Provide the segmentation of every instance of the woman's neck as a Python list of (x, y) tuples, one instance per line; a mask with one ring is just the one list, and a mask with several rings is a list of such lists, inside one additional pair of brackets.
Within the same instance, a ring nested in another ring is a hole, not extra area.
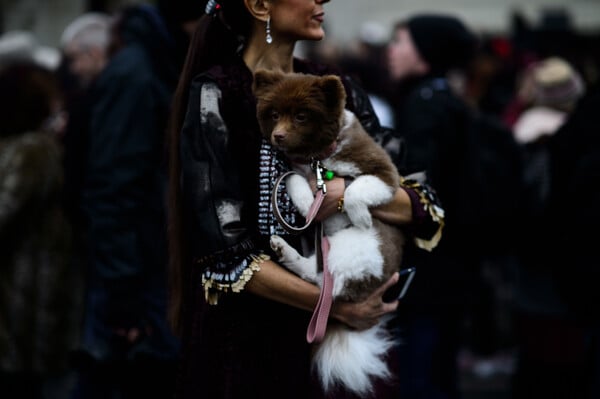
[(254, 34), (247, 44), (243, 55), (243, 59), (248, 68), (254, 73), (257, 69), (265, 69), (275, 71), (280, 71), (286, 73), (293, 72), (293, 56), (295, 43), (274, 42), (270, 44), (267, 44), (264, 37), (258, 37)]

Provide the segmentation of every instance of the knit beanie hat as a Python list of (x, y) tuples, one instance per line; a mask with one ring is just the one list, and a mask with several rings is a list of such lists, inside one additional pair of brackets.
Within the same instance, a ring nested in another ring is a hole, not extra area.
[(574, 105), (584, 93), (585, 86), (581, 77), (577, 71), (565, 60), (559, 57), (550, 57), (534, 65), (533, 70), (534, 96), (534, 102), (538, 105), (543, 105), (557, 109), (568, 110), (574, 106)]
[(478, 45), (478, 38), (458, 19), (450, 15), (427, 14), (421, 14), (408, 19), (406, 25), (411, 35), (413, 41), (421, 57), (430, 67), (433, 73), (444, 73), (451, 69), (465, 67), (474, 54)]

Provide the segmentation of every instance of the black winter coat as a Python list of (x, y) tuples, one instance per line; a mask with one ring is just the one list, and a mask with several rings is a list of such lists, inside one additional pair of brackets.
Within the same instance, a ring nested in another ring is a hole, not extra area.
[(168, 30), (155, 10), (149, 7), (139, 7), (126, 11), (119, 25), (119, 32), (123, 45), (113, 56), (95, 83), (93, 95), (87, 153), (81, 200), (84, 215), (89, 264), (88, 296), (83, 347), (94, 357), (103, 361), (116, 354), (114, 329), (137, 327), (147, 332), (146, 325), (154, 333), (140, 342), (135, 351), (142, 351), (158, 358), (174, 358), (176, 354), (176, 343), (166, 323), (166, 170), (164, 138), (171, 98), (177, 79), (178, 67)]
[(548, 266), (553, 266), (556, 280), (561, 294), (569, 306), (573, 316), (579, 321), (596, 325), (600, 324), (600, 318), (593, 304), (600, 300), (600, 292), (597, 287), (600, 276), (600, 253), (597, 248), (597, 236), (595, 232), (600, 222), (598, 207), (600, 203), (600, 136), (598, 132), (598, 111), (600, 107), (600, 85), (591, 88), (565, 123), (551, 139), (550, 144), (551, 171), (550, 175), (551, 187), (548, 210), (545, 218), (546, 224), (543, 228), (547, 242), (547, 248), (553, 249), (540, 254), (541, 262)]
[(462, 160), (466, 157), (464, 146), (466, 123), (466, 104), (453, 93), (445, 79), (428, 77), (406, 83), (403, 89), (404, 97), (395, 105), (395, 117), (397, 125), (397, 134), (403, 139), (410, 150), (406, 154), (406, 168), (411, 171), (425, 170), (428, 180), (435, 189), (445, 212), (445, 220), (444, 237), (437, 248), (430, 253), (414, 248), (408, 253), (406, 262), (418, 268), (417, 276), (400, 307), (399, 315), (424, 312), (436, 314), (443, 314), (448, 311), (458, 311), (472, 300), (473, 288), (476, 283), (478, 262), (473, 250), (469, 250), (469, 243), (460, 224), (460, 200), (467, 194), (460, 192), (461, 188), (457, 182), (461, 177)]

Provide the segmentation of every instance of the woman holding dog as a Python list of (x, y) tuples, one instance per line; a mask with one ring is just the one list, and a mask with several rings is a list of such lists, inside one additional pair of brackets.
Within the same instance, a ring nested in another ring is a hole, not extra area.
[[(253, 73), (259, 69), (318, 74), (334, 73), (330, 68), (293, 58), (294, 47), (298, 40), (319, 40), (323, 38), (324, 0), (210, 0), (194, 37), (176, 95), (170, 133), (170, 226), (171, 314), (174, 325), (182, 336), (183, 352), (177, 394), (181, 398), (267, 398), (283, 396), (289, 398), (353, 397), (347, 392), (323, 393), (312, 377), (310, 367), (311, 346), (305, 340), (306, 328), (319, 297), (319, 289), (278, 265), (270, 256), (269, 237), (273, 234), (281, 235), (298, 247), (302, 245), (301, 238), (286, 236), (269, 208), (269, 197), (275, 179), (287, 169), (284, 160), (262, 140), (256, 117), (256, 105), (252, 90)], [(443, 216), (437, 213), (433, 198), (423, 186), (416, 185), (412, 188), (399, 189), (392, 203), (373, 212), (377, 217), (392, 223), (408, 225), (421, 242), (434, 247)], [(381, 296), (399, 280), (396, 274), (362, 303), (334, 302), (329, 318), (355, 329), (369, 328), (382, 316), (396, 310), (398, 301), (384, 302)], [(355, 113), (369, 132), (378, 136), (390, 148), (394, 147), (379, 124), (365, 94), (348, 79), (344, 79), (348, 100), (347, 108)], [(335, 212), (345, 187), (345, 179), (335, 178), (327, 183), (328, 192), (318, 217), (322, 219)], [(393, 380), (377, 385), (373, 397), (384, 398), (397, 395)], [(292, 207), (284, 203), (279, 207), (288, 220), (297, 217)], [(394, 160), (400, 160), (400, 153), (393, 153)]]

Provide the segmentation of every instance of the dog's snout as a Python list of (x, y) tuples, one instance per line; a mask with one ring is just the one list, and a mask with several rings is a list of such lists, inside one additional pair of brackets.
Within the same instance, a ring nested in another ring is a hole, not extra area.
[(273, 141), (277, 143), (281, 143), (285, 138), (285, 132), (284, 132), (280, 130), (279, 131), (275, 131), (272, 133), (272, 137)]

